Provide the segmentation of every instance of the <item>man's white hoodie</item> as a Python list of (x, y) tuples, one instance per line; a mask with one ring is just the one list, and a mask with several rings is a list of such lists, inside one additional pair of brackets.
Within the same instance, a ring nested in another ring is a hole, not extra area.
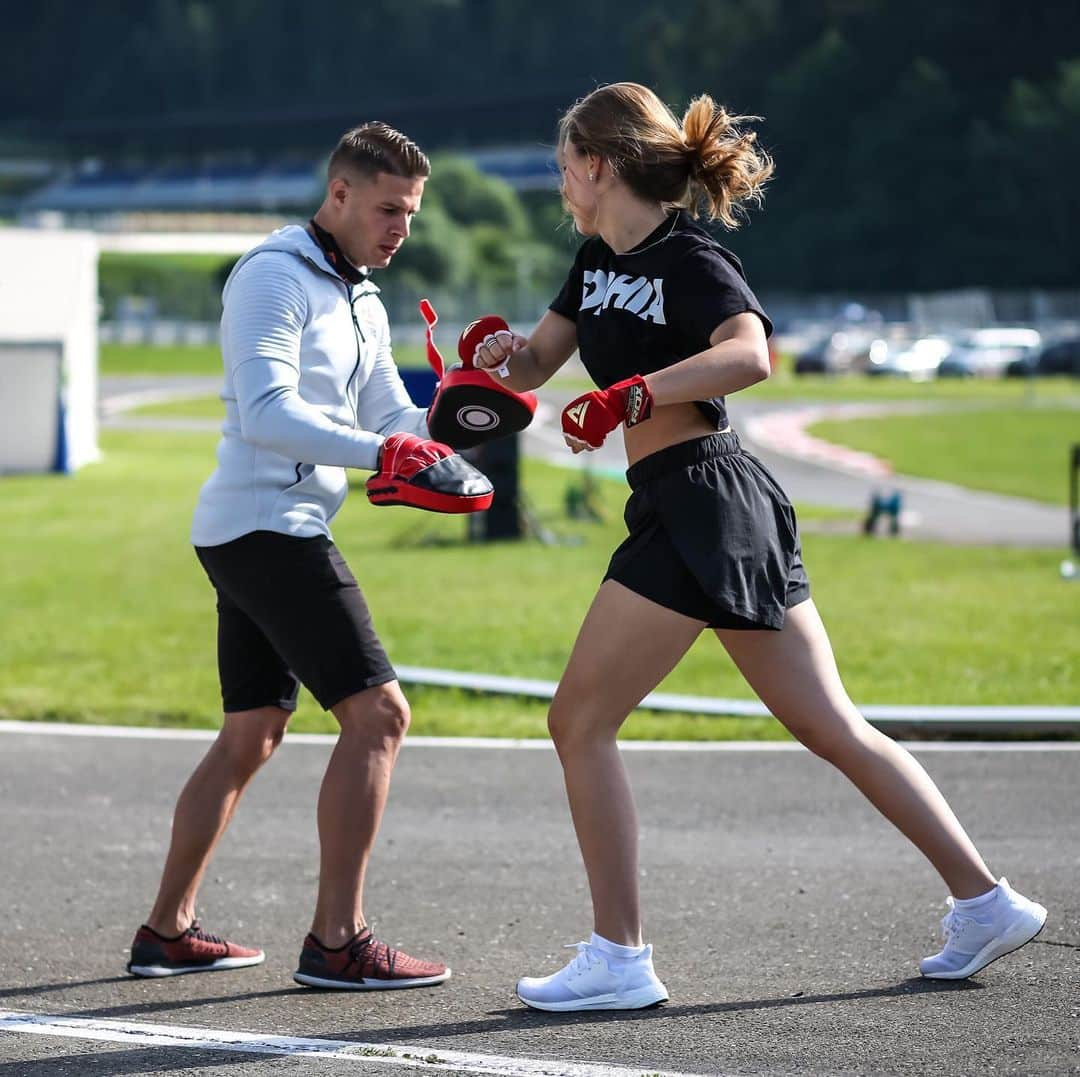
[(333, 272), (314, 238), (302, 226), (290, 225), (275, 232), (236, 263), (224, 287), (221, 344), (225, 373), (222, 394), (226, 415), (217, 452), (218, 467), (200, 490), (190, 538), (196, 546), (215, 546), (260, 529), (302, 537), (326, 534), (347, 493), (346, 467), (374, 470), (384, 436), (400, 431), (428, 437), (425, 409), (413, 406), (392, 357), (388, 320), (376, 287), (366, 280), (352, 287)]

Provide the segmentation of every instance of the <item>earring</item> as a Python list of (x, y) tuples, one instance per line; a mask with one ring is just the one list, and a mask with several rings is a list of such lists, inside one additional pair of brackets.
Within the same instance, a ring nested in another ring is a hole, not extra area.
[(588, 174), (588, 181), (593, 182), (595, 178), (594, 173), (590, 171)]

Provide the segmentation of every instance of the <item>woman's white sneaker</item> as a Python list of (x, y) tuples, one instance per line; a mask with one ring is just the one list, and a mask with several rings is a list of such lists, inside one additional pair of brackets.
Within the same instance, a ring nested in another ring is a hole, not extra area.
[(524, 977), (517, 983), (517, 994), (520, 1000), (532, 1008), (549, 1011), (611, 1010), (644, 1008), (668, 1000), (667, 990), (654, 972), (651, 945), (645, 946), (638, 955), (628, 958), (618, 958), (603, 952), (590, 942), (580, 942), (569, 946), (578, 950), (577, 955), (561, 970), (547, 977)]
[(1046, 921), (1046, 908), (1014, 891), (1003, 877), (992, 892), (992, 897), (972, 908), (965, 908), (950, 897), (946, 900), (950, 910), (941, 923), (945, 944), (941, 952), (919, 962), (923, 977), (939, 979), (964, 979), (976, 973), (997, 959), (1021, 947), (1038, 935)]

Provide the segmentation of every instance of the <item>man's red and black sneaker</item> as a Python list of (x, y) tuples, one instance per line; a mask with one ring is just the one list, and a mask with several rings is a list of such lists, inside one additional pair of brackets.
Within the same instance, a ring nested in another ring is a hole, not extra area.
[(369, 926), (365, 928), (337, 950), (326, 947), (311, 933), (305, 938), (298, 968), (292, 976), (295, 981), (306, 986), (332, 989), (361, 990), (400, 989), (438, 984), (450, 978), (452, 971), (443, 964), (416, 959), (375, 939)]
[(131, 959), (126, 968), (131, 974), (141, 977), (161, 977), (192, 973), (240, 968), (261, 964), (266, 958), (262, 950), (243, 947), (203, 931), (197, 919), (186, 931), (173, 938), (161, 935), (146, 925), (140, 926), (131, 945)]

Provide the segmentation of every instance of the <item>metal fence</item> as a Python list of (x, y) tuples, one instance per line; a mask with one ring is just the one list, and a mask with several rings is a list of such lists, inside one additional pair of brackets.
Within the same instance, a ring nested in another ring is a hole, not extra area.
[[(801, 335), (844, 325), (902, 325), (919, 334), (1002, 325), (1028, 325), (1047, 333), (1080, 327), (1080, 291), (999, 291), (983, 289), (967, 289), (940, 293), (897, 293), (801, 295), (763, 292), (759, 295), (779, 334)], [(150, 344), (206, 344), (218, 340), (217, 319), (190, 320), (170, 315), (168, 301), (134, 296), (132, 301), (115, 304), (100, 325), (101, 341)], [(481, 314), (498, 312), (515, 325), (529, 328), (539, 320), (552, 296), (523, 289), (475, 289), (451, 292), (436, 290), (425, 293), (440, 314), (440, 338), (450, 339), (453, 332)], [(415, 343), (423, 340), (423, 324), (417, 309), (419, 293), (388, 281), (382, 291), (397, 341)], [(220, 297), (208, 292), (206, 310), (210, 313), (220, 312)]]

